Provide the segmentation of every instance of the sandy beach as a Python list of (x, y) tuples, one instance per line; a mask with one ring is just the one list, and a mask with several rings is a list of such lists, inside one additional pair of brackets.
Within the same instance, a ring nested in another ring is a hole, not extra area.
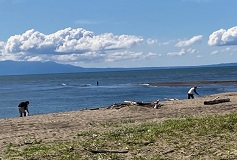
[[(28, 116), (28, 117), (4, 119), (0, 120), (1, 125), (0, 136), (0, 151), (3, 151), (7, 144), (17, 144), (30, 143), (35, 140), (41, 140), (44, 142), (48, 142), (74, 139), (79, 131), (94, 130), (103, 130), (101, 124), (102, 122), (119, 121), (128, 119), (132, 119), (136, 124), (147, 121), (155, 121), (159, 122), (166, 119), (173, 118), (180, 118), (186, 116), (203, 116), (213, 114), (225, 114), (237, 112), (237, 92), (231, 92), (227, 93), (217, 94), (188, 100), (169, 100), (159, 102), (162, 106), (157, 109), (150, 107), (139, 106), (137, 105), (126, 106), (119, 109), (110, 109), (103, 107), (96, 110), (86, 110), (49, 114)], [(227, 102), (211, 105), (204, 105), (204, 101), (211, 100), (217, 97), (221, 98), (229, 98), (231, 102)]]

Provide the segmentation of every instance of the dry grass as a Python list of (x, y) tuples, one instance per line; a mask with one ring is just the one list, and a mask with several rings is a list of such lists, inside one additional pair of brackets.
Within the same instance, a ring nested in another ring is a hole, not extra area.
[[(38, 115), (22, 118), (4, 119), (0, 120), (1, 125), (0, 136), (1, 157), (4, 159), (28, 159), (35, 160), (60, 159), (64, 160), (81, 159), (122, 159), (120, 160), (129, 159), (140, 160), (147, 159), (151, 160), (168, 159), (237, 159), (237, 147), (236, 143), (237, 131), (237, 93), (222, 93), (224, 94), (213, 95), (192, 100), (183, 100), (162, 102), (163, 106), (158, 109), (136, 106), (125, 107), (118, 110), (112, 109), (87, 110), (53, 114), (43, 115)], [(232, 102), (218, 104), (209, 106), (204, 105), (202, 101), (212, 99), (218, 96), (222, 98), (230, 98)]]
[(8, 144), (5, 152), (6, 158), (11, 159), (62, 159), (66, 160), (79, 159), (133, 159), (137, 160), (150, 159), (203, 159), (237, 159), (237, 146), (236, 142), (237, 132), (237, 114), (229, 114), (222, 116), (209, 116), (200, 118), (188, 117), (176, 120), (169, 119), (159, 123), (150, 123), (146, 122), (135, 126), (132, 121), (111, 122), (104, 125), (103, 131), (91, 131), (77, 132), (77, 139), (66, 141), (57, 141), (53, 143), (45, 143), (40, 140), (36, 140), (30, 144), (25, 144), (21, 147), (17, 145)]

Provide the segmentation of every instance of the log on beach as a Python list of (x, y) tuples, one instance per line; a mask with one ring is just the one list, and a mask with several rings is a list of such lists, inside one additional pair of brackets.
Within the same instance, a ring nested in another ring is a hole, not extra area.
[(230, 102), (230, 99), (229, 98), (219, 99), (218, 98), (213, 100), (208, 101), (204, 101), (204, 105), (211, 105), (220, 103), (229, 102)]

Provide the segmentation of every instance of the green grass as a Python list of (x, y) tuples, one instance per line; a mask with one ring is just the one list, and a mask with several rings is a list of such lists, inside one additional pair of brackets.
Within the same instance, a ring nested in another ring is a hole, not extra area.
[[(199, 118), (190, 117), (174, 120), (173, 119), (164, 121), (161, 123), (148, 123), (146, 122), (135, 125), (133, 120), (124, 120), (120, 122), (102, 123), (101, 124), (105, 129), (99, 132), (98, 131), (80, 132), (77, 135), (77, 140), (69, 141), (50, 143), (45, 143), (40, 140), (35, 140), (35, 143), (30, 144), (23, 146), (19, 146), (12, 144), (7, 144), (4, 158), (9, 159), (18, 158), (35, 160), (36, 159), (56, 159), (61, 160), (84, 159), (122, 159), (144, 160), (183, 159), (237, 159), (237, 114), (228, 114), (230, 115), (218, 116), (211, 116)], [(97, 150), (118, 151), (128, 151), (128, 153), (92, 153)]]

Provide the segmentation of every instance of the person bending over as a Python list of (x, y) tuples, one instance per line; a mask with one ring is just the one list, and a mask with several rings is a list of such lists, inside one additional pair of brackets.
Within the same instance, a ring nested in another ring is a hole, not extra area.
[(194, 93), (198, 95), (199, 95), (196, 90), (197, 88), (197, 86), (195, 86), (191, 88), (190, 89), (188, 92), (188, 99), (192, 98), (193, 100), (194, 98)]
[(18, 109), (19, 111), (20, 117), (24, 116), (28, 116), (27, 115), (29, 116), (29, 109), (28, 110), (29, 101), (24, 101), (26, 102), (22, 102), (18, 105)]

